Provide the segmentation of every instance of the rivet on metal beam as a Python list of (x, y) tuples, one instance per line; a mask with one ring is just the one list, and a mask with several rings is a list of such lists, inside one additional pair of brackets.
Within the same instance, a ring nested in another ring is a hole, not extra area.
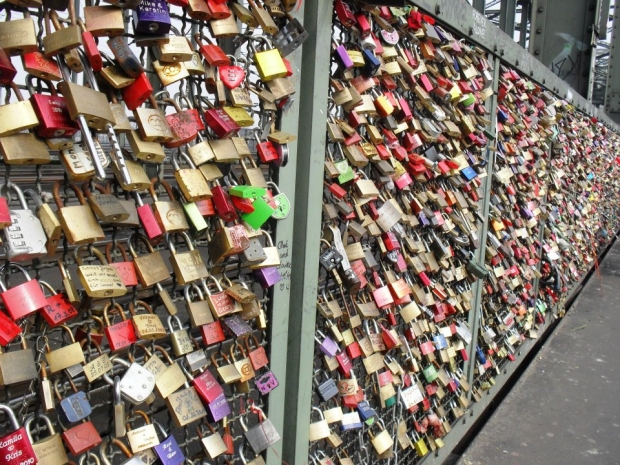
[(540, 55), (540, 50), (535, 50), (534, 54), (536, 55)]
[(473, 28), (469, 28), (469, 32), (468, 33), (470, 36), (473, 35), (473, 30), (474, 32)]
[(436, 15), (440, 15), (441, 13), (441, 6), (439, 5), (437, 5), (435, 9), (435, 13)]

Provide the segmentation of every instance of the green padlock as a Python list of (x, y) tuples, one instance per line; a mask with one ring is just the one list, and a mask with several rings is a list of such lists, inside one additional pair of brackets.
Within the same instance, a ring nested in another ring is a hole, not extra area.
[(277, 185), (272, 182), (266, 183), (278, 194), (273, 197), (273, 202), (275, 203), (276, 207), (271, 217), (280, 220), (285, 219), (288, 217), (291, 208), (289, 198), (283, 193), (281, 193)]
[(249, 186), (245, 185), (237, 185), (239, 186), (234, 186), (229, 189), (229, 193), (230, 195), (246, 199), (258, 199), (266, 194), (266, 190), (265, 188)]
[(432, 364), (427, 366), (427, 367), (423, 369), (423, 374), (427, 382), (432, 382), (436, 379), (438, 378), (438, 374), (434, 366)]
[(178, 199), (181, 199), (186, 217), (187, 217), (191, 226), (196, 232), (200, 232), (205, 230), (208, 226), (203, 216), (199, 209), (198, 205), (194, 202), (185, 202), (184, 197), (182, 193), (178, 187), (174, 186), (173, 190), (177, 196)]
[(241, 216), (244, 221), (249, 224), (252, 228), (256, 229), (260, 229), (265, 222), (270, 218), (274, 211), (274, 209), (262, 198), (257, 198), (252, 204), (255, 210), (251, 213), (242, 213)]
[(352, 180), (353, 180), (354, 176), (355, 176), (353, 170), (351, 166), (348, 166), (346, 171), (338, 176), (338, 183), (343, 184)]

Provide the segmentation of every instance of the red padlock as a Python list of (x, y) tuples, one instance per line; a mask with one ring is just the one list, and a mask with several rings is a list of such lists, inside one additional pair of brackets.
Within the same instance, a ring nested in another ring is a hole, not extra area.
[(31, 52), (23, 55), (22, 60), (24, 70), (30, 74), (40, 78), (57, 81), (63, 79), (58, 65), (53, 57), (48, 58), (39, 52)]
[(154, 90), (148, 78), (147, 74), (143, 72), (137, 77), (133, 83), (121, 90), (123, 101), (129, 110), (135, 110), (148, 100)]
[(203, 199), (205, 200), (201, 200), (195, 201), (196, 206), (197, 206), (199, 211), (202, 216), (214, 216), (216, 213), (213, 201), (212, 199)]
[(204, 114), (203, 118), (207, 126), (215, 133), (218, 138), (227, 138), (237, 133), (240, 129), (239, 125), (221, 108), (217, 108), (209, 102), (207, 102), (210, 107)]
[(137, 192), (133, 192), (137, 203), (137, 211), (140, 222), (149, 240), (159, 239), (163, 236), (164, 232), (156, 218), (151, 204), (144, 204), (140, 196)]
[(84, 52), (91, 67), (94, 72), (100, 72), (103, 67), (103, 59), (98, 48), (93, 35), (90, 31), (87, 31), (85, 26), (82, 20), (78, 19), (77, 21), (82, 31), (82, 44), (84, 48)]
[(0, 278), (0, 287), (3, 291), (0, 295), (7, 311), (13, 320), (16, 321), (32, 314), (43, 308), (48, 303), (39, 284), (38, 280), (31, 278), (24, 267), (13, 263), (8, 263), (8, 265), (3, 265), (0, 269), (0, 273), (5, 273), (6, 266), (16, 268), (22, 272), (28, 281), (8, 289)]
[(252, 335), (251, 337), (256, 347), (255, 349), (252, 349), (249, 344), (250, 338), (246, 338), (245, 344), (252, 366), (256, 371), (264, 367), (269, 364), (269, 361), (267, 355), (263, 346), (261, 346), (256, 337), (257, 336)]
[(113, 242), (110, 242), (106, 247), (105, 253), (108, 264), (116, 268), (123, 283), (127, 287), (138, 286), (138, 279), (133, 261), (130, 261), (125, 249), (120, 243), (116, 243), (116, 248), (120, 251), (123, 261), (121, 262), (114, 262), (112, 255), (112, 251), (114, 247)]
[(0, 197), (0, 229), (3, 229), (7, 227), (12, 225), (13, 222), (10, 215), (10, 211), (8, 205), (6, 197)]
[(210, 66), (215, 67), (227, 65), (231, 64), (230, 58), (226, 54), (219, 46), (212, 43), (210, 39), (204, 38), (207, 42), (205, 45), (199, 32), (193, 35), (196, 42), (199, 46), (199, 53), (203, 56)]
[(279, 160), (278, 152), (271, 141), (265, 141), (261, 142), (257, 134), (255, 132), (255, 137), (257, 141), (256, 147), (258, 155), (262, 163), (270, 163)]
[(133, 324), (131, 320), (127, 320), (122, 307), (118, 304), (114, 304), (114, 308), (119, 314), (122, 321), (112, 325), (110, 323), (108, 312), (113, 305), (110, 303), (104, 307), (103, 316), (105, 325), (104, 330), (111, 351), (113, 352), (129, 346), (138, 341), (137, 340)]
[(0, 311), (0, 345), (4, 346), (8, 344), (20, 334), (21, 334), (21, 328), (14, 323), (7, 315)]
[(218, 343), (223, 342), (226, 338), (221, 325), (220, 321), (217, 321), (201, 326), (201, 331), (203, 338), (203, 344), (207, 346)]
[(34, 76), (28, 76), (27, 81), (29, 91), (31, 94), (30, 101), (40, 124), (36, 129), (37, 134), (41, 137), (45, 138), (64, 137), (71, 137), (78, 131), (79, 127), (77, 123), (72, 120), (69, 114), (65, 97), (57, 95), (56, 89), (51, 81), (41, 80), (47, 84), (49, 95), (40, 93), (36, 93), (32, 81)]
[(226, 3), (226, 1), (218, 0), (206, 0), (206, 4), (211, 14), (212, 18), (216, 20), (221, 19), (225, 19), (231, 16), (231, 12)]
[(0, 404), (0, 410), (4, 411), (10, 422), (14, 430), (0, 438), (0, 465), (35, 465), (38, 461), (31, 444), (28, 433), (24, 427), (20, 427), (13, 411), (8, 405)]
[(53, 294), (47, 298), (47, 304), (41, 310), (41, 314), (49, 326), (53, 328), (66, 322), (74, 318), (79, 314), (77, 310), (69, 300), (64, 292), (57, 293), (51, 285), (43, 281), (40, 281), (41, 286), (46, 288)]
[[(204, 369), (201, 374), (192, 380), (192, 383), (199, 397), (208, 404), (212, 402), (224, 393), (222, 387), (213, 375), (208, 369)], [(215, 351), (212, 356), (212, 359), (215, 355)], [(213, 366), (217, 366), (216, 362)]]
[(102, 440), (97, 430), (94, 426), (91, 421), (87, 421), (64, 431), (62, 434), (63, 441), (69, 449), (72, 455), (78, 456), (91, 449), (101, 444)]
[(229, 222), (239, 219), (235, 208), (229, 195), (219, 183), (217, 180), (213, 182), (216, 184), (211, 188), (213, 204), (218, 215), (224, 222)]
[(343, 0), (335, 0), (334, 4), (334, 8), (340, 22), (344, 27), (349, 28), (355, 25), (356, 21), (356, 18), (350, 7), (348, 3)]
[(13, 81), (14, 78), (17, 73), (16, 69), (11, 62), (10, 58), (4, 50), (5, 49), (0, 48), (0, 85), (10, 85)]
[(171, 129), (174, 136), (173, 140), (162, 144), (167, 148), (177, 148), (195, 140), (198, 134), (198, 128), (195, 120), (195, 116), (191, 110), (185, 110), (181, 109), (178, 103), (172, 99), (166, 98), (162, 100), (175, 108), (176, 113), (166, 115), (166, 119)]

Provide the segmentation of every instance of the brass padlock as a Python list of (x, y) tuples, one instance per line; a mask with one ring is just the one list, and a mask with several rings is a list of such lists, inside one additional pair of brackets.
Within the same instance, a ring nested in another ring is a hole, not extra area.
[(84, 7), (84, 17), (86, 25), (86, 30), (91, 33), (94, 37), (111, 37), (121, 35), (125, 32), (123, 16), (123, 10), (115, 6), (104, 5), (106, 6), (88, 6)]
[(34, 362), (34, 356), (32, 350), (26, 346), (26, 339), (21, 335), (21, 350), (12, 350), (4, 353), (0, 352), (0, 386), (8, 386), (38, 378), (38, 372)]
[(93, 193), (91, 192), (89, 183), (85, 183), (81, 186), (83, 191), (89, 204), (96, 215), (102, 222), (118, 222), (123, 221), (129, 218), (129, 214), (120, 202), (118, 198), (110, 193), (109, 190), (100, 185), (96, 184), (94, 186), (98, 193)]
[(117, 269), (109, 264), (105, 258), (104, 254), (94, 247), (88, 247), (89, 251), (101, 262), (101, 265), (84, 265), (81, 252), (88, 249), (84, 244), (74, 250), (75, 259), (78, 266), (78, 276), (87, 294), (91, 297), (118, 297), (127, 294), (127, 289), (123, 283)]
[[(169, 233), (174, 232), (182, 232), (190, 229), (181, 204), (176, 200), (173, 192), (169, 184), (165, 180), (160, 181), (156, 178), (152, 178), (152, 186), (148, 189), (154, 201), (153, 206), (153, 210), (156, 218), (163, 230)], [(158, 181), (168, 194), (169, 200), (165, 201), (160, 200), (155, 192), (155, 186)]]
[(47, 350), (45, 354), (46, 361), (52, 374), (56, 373), (60, 371), (77, 365), (81, 365), (85, 363), (85, 358), (80, 343), (75, 341), (72, 331), (67, 325), (59, 325), (58, 327), (63, 329), (65, 334), (69, 334), (70, 344), (62, 347), (58, 349), (52, 350), (46, 345)]
[[(145, 302), (137, 299), (134, 304), (133, 300), (129, 306), (129, 310), (132, 316), (132, 323), (133, 323), (136, 335), (141, 339), (154, 340), (165, 337), (167, 333), (158, 315), (155, 314), (151, 306)], [(144, 314), (137, 314), (139, 310), (137, 309), (143, 309), (147, 312)]]
[(56, 11), (49, 12), (45, 19), (48, 25), (50, 18), (55, 28), (55, 32), (50, 31), (48, 27), (47, 33), (43, 38), (44, 53), (46, 57), (69, 53), (72, 50), (82, 45), (82, 33), (80, 27), (76, 24), (75, 4), (71, 5), (70, 1), (68, 7), (69, 13), (70, 25), (65, 28), (61, 24)]
[(58, 218), (69, 244), (76, 245), (91, 243), (105, 238), (105, 235), (93, 212), (87, 204), (81, 191), (75, 186), (71, 184), (67, 186), (75, 193), (80, 204), (76, 206), (64, 206), (60, 198), (60, 182), (55, 182), (53, 189), (53, 193), (54, 199), (58, 208), (57, 212)]
[(263, 249), (267, 257), (264, 261), (256, 264), (250, 264), (250, 269), (254, 270), (258, 270), (263, 268), (274, 267), (280, 267), (280, 259), (278, 249), (273, 243), (271, 236), (265, 231), (261, 231), (266, 238), (267, 244)]
[(146, 413), (140, 410), (134, 410), (133, 413), (142, 417), (146, 424), (138, 428), (134, 429), (131, 428), (131, 422), (127, 421), (125, 426), (126, 428), (126, 435), (131, 449), (134, 454), (138, 454), (138, 453), (151, 448), (159, 444), (160, 443), (155, 426), (151, 423), (150, 419)]
[(190, 157), (185, 153), (179, 149), (179, 156), (185, 160), (190, 168), (180, 168), (178, 161), (178, 157), (172, 155), (171, 159), (175, 178), (186, 200), (192, 202), (208, 199), (212, 197), (211, 190), (205, 178), (200, 170), (196, 168)]
[[(171, 316), (168, 317), (168, 326), (171, 336), (171, 344), (176, 357), (180, 357), (193, 351), (194, 349), (188, 332), (184, 329), (178, 316)], [(173, 329), (175, 324), (178, 326), (178, 330)]]
[[(133, 233), (128, 240), (128, 245), (130, 253), (133, 257), (137, 275), (142, 287), (147, 288), (164, 281), (170, 278), (170, 273), (166, 266), (160, 251), (155, 251), (146, 237), (139, 233)], [(138, 255), (136, 247), (139, 243), (145, 245), (148, 252), (146, 255)]]
[[(69, 461), (60, 434), (56, 433), (51, 420), (44, 414), (33, 414), (25, 419), (24, 426), (39, 464), (44, 465), (66, 465)], [(43, 438), (39, 435), (39, 440), (35, 442), (32, 437), (31, 428), (32, 424), (37, 417), (43, 419), (46, 425), (47, 433), (47, 437)]]
[[(168, 247), (171, 253), (170, 258), (174, 273), (179, 284), (184, 285), (202, 279), (207, 278), (208, 272), (199, 251), (195, 249), (191, 239), (187, 233), (173, 233), (168, 235), (167, 241)], [(189, 251), (181, 253), (177, 253), (176, 248), (173, 243), (174, 236), (180, 236), (187, 245)]]
[(126, 134), (132, 152), (136, 158), (146, 162), (159, 164), (163, 162), (166, 156), (163, 148), (161, 144), (157, 142), (151, 142), (142, 140), (142, 139), (134, 129)]
[(28, 100), (24, 100), (20, 91), (15, 83), (11, 83), (9, 86), (17, 98), (18, 102), (0, 106), (0, 136), (8, 136), (29, 129), (33, 128), (39, 125), (39, 121), (33, 108), (32, 103)]
[(128, 181), (125, 181), (120, 168), (116, 163), (112, 164), (115, 176), (121, 186), (122, 189), (126, 191), (142, 191), (148, 189), (151, 184), (150, 180), (143, 166), (139, 161), (135, 161), (131, 158), (131, 154), (125, 149), (121, 149), (121, 151), (124, 155), (124, 163), (129, 177)]
[(152, 95), (148, 97), (152, 108), (139, 107), (134, 112), (135, 117), (139, 127), (138, 127), (142, 140), (149, 142), (153, 142), (164, 143), (173, 140), (174, 136), (162, 110), (159, 107), (155, 99)]
[(33, 19), (30, 16), (28, 9), (25, 10), (24, 19), (11, 19), (11, 9), (5, 9), (7, 16), (3, 22), (0, 22), (0, 47), (10, 56), (25, 55), (29, 53), (38, 52), (37, 36)]
[[(208, 301), (204, 299), (204, 295), (199, 286), (195, 284), (185, 285), (184, 294), (186, 302), (186, 307), (190, 321), (193, 327), (198, 327), (215, 322), (211, 312)], [(192, 293), (195, 293), (199, 300), (194, 300)]]

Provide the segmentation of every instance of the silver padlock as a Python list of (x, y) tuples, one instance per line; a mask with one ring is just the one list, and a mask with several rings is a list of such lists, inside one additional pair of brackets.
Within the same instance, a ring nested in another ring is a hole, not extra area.
[(187, 354), (185, 358), (190, 371), (196, 371), (204, 367), (208, 364), (208, 360), (205, 353), (204, 349), (199, 349)]
[[(47, 242), (47, 237), (39, 219), (28, 207), (25, 195), (17, 185), (9, 181), (6, 185), (5, 183), (0, 184), (0, 192), (4, 191), (4, 189), (11, 190), (15, 192), (22, 208), (17, 209), (11, 208), (10, 213), (12, 224), (3, 230), (7, 255), (7, 259), (13, 261), (23, 261), (46, 256), (47, 252), (46, 244)], [(36, 200), (32, 192), (29, 196)]]
[(244, 435), (252, 448), (255, 454), (259, 454), (280, 440), (281, 438), (273, 423), (268, 419), (260, 408), (256, 407), (252, 407), (252, 411), (257, 410), (259, 417), (262, 421), (253, 427), (248, 429), (244, 416), (239, 417), (241, 425), (244, 431)]
[[(69, 178), (74, 181), (85, 181), (91, 178), (95, 172), (95, 167), (91, 156), (85, 141), (79, 144), (75, 143), (72, 147), (61, 150), (60, 155), (60, 161), (67, 171)], [(105, 168), (110, 164), (110, 160), (104, 152), (98, 140), (94, 138), (94, 146), (102, 166)]]
[(251, 237), (249, 241), (249, 247), (243, 251), (243, 256), (245, 260), (250, 263), (258, 263), (262, 262), (267, 259), (267, 256), (260, 241), (257, 237)]
[[(154, 390), (155, 386), (155, 376), (144, 367), (136, 363), (130, 363), (122, 358), (112, 357), (109, 359), (114, 363), (120, 364), (128, 368), (121, 378), (120, 387), (122, 397), (134, 405), (138, 405), (148, 401)], [(108, 384), (113, 386), (114, 382), (108, 373), (102, 376)]]

